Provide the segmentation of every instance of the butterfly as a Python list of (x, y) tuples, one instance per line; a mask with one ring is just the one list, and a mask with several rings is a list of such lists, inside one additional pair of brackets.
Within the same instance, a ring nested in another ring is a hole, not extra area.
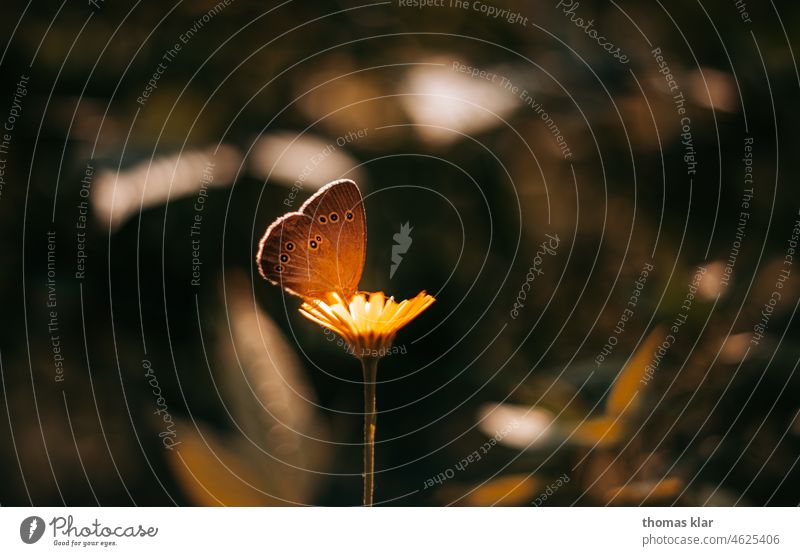
[(319, 299), (329, 292), (339, 293), (344, 299), (348, 299), (357, 291), (364, 265), (366, 249), (366, 219), (362, 196), (354, 181), (343, 179), (326, 184), (304, 203), (298, 211), (285, 214), (270, 225), (260, 241), (256, 261), (260, 275), (271, 283), (282, 287), (288, 292), (306, 299)]

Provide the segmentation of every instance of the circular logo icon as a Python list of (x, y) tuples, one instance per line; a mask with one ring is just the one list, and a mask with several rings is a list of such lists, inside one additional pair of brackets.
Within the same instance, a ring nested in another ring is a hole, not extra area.
[(45, 531), (45, 522), (40, 516), (31, 516), (24, 519), (20, 526), (20, 536), (22, 541), (27, 544), (33, 544), (40, 540)]

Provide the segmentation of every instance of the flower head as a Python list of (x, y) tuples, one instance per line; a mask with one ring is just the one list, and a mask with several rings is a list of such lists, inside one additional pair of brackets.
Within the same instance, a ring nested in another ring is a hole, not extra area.
[(412, 299), (396, 302), (393, 297), (386, 298), (383, 292), (367, 293), (357, 293), (347, 300), (337, 293), (328, 293), (325, 299), (315, 299), (304, 302), (300, 309), (300, 313), (307, 318), (335, 332), (349, 343), (354, 353), (358, 356), (382, 357), (390, 349), (396, 333), (434, 302), (434, 298), (423, 291)]

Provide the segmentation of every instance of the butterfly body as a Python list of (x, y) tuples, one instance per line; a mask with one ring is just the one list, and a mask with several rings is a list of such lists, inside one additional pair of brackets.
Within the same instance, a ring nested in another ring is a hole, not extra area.
[(298, 211), (285, 214), (270, 225), (260, 241), (256, 261), (260, 275), (273, 284), (281, 286), (288, 292), (306, 299), (321, 299), (329, 292), (337, 292), (347, 300), (357, 291), (364, 265), (366, 249), (366, 219), (362, 196), (356, 184), (350, 180), (343, 179), (325, 185), (304, 203)]

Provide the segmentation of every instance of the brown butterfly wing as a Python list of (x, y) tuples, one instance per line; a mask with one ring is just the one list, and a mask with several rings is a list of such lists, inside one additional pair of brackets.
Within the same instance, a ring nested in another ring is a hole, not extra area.
[(303, 297), (312, 297), (314, 292), (325, 290), (336, 290), (337, 285), (325, 275), (317, 271), (309, 261), (307, 245), (312, 235), (310, 217), (299, 212), (293, 212), (285, 215), (272, 224), (267, 230), (260, 243), (257, 261), (260, 275), (272, 283), (282, 287), (291, 293)]
[(323, 239), (316, 257), (311, 256), (326, 276), (332, 276), (339, 287), (338, 291), (350, 295), (357, 290), (364, 267), (366, 247), (366, 219), (362, 196), (356, 184), (350, 180), (338, 180), (325, 186), (301, 207), (300, 212), (311, 217), (313, 234), (319, 234)]
[(304, 203), (299, 212), (289, 213), (280, 218), (268, 228), (260, 243), (257, 261), (260, 274), (274, 284), (284, 287), (288, 292), (306, 298), (318, 298), (333, 290), (347, 297), (356, 291), (363, 270), (366, 246), (366, 221), (362, 197), (355, 183), (349, 180), (340, 180), (326, 185)]

